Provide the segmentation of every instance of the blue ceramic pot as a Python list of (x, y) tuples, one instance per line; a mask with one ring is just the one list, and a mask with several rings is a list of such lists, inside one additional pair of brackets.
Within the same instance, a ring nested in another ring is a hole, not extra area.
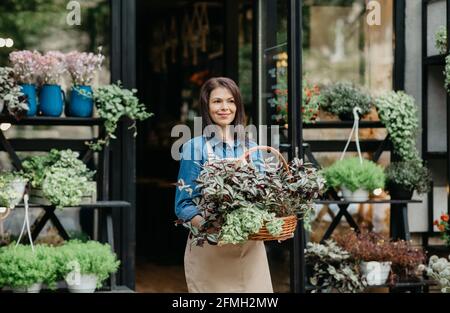
[(35, 116), (37, 112), (37, 105), (36, 88), (35, 84), (21, 84), (21, 90), (23, 94), (27, 97), (27, 102), (29, 109), (27, 113), (27, 116)]
[(39, 98), (40, 102), (40, 110), (44, 116), (58, 117), (62, 114), (65, 100), (65, 96), (62, 90), (60, 85), (50, 85), (46, 84), (41, 89)]
[(93, 113), (93, 94), (91, 86), (86, 86), (74, 85), (71, 91), (70, 102), (68, 113), (69, 116), (76, 117), (92, 117)]

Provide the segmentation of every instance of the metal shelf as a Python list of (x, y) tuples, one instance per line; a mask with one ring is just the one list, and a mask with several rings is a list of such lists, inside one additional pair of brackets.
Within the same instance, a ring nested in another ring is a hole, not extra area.
[(423, 59), (424, 65), (430, 66), (428, 65), (435, 66), (440, 66), (438, 65), (444, 66), (445, 64), (445, 55), (433, 55), (435, 56), (430, 56), (426, 57)]
[(9, 123), (15, 125), (29, 125), (40, 126), (38, 125), (47, 126), (97, 126), (103, 124), (103, 119), (99, 118), (91, 118), (69, 117), (51, 117), (43, 116), (29, 117), (25, 117), (19, 120), (7, 115), (0, 115), (0, 123)]
[(446, 152), (426, 152), (424, 156), (425, 156), (426, 159), (446, 159), (448, 157), (448, 153)]
[[(352, 121), (316, 121), (318, 122), (310, 123), (303, 123), (303, 129), (338, 129), (347, 128), (351, 129), (353, 126), (354, 122)], [(379, 121), (369, 121), (361, 120), (359, 123), (359, 128), (385, 128), (385, 126)]]
[(335, 204), (339, 205), (358, 204), (399, 204), (418, 203), (422, 203), (422, 200), (397, 200), (393, 199), (395, 200), (377, 200), (357, 201), (336, 200), (318, 200), (314, 201), (314, 203), (319, 204)]
[[(124, 201), (99, 201), (89, 204), (81, 204), (77, 206), (72, 206), (75, 207), (83, 208), (87, 209), (90, 208), (94, 209), (103, 208), (126, 208), (131, 206), (132, 205), (128, 202)], [(44, 205), (32, 203), (30, 203), (29, 206), (31, 208), (53, 207), (53, 205)], [(22, 208), (23, 208), (25, 204), (21, 203), (20, 204), (16, 206)]]

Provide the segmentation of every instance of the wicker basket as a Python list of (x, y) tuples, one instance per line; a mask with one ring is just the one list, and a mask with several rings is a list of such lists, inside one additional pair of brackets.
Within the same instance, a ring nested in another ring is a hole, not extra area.
[[(270, 234), (265, 225), (260, 229), (258, 233), (253, 234), (249, 236), (249, 240), (268, 241), (272, 241), (274, 240), (281, 241), (292, 238), (296, 229), (298, 219), (296, 215), (292, 215), (284, 217), (280, 217), (284, 222), (282, 226), (282, 231), (279, 236), (274, 236)], [(251, 148), (246, 151), (240, 159), (244, 162), (254, 151), (261, 150), (270, 151), (276, 154), (285, 169), (289, 172), (289, 167), (287, 162), (280, 152), (272, 147), (266, 146), (257, 146)]]

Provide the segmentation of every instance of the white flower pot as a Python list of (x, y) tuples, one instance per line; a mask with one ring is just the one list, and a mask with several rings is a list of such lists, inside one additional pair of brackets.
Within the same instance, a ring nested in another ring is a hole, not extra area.
[(363, 275), (366, 279), (368, 286), (374, 286), (381, 285), (385, 284), (389, 276), (391, 268), (391, 262), (383, 262), (372, 261), (368, 262), (363, 262), (360, 264), (360, 268)]
[[(77, 280), (77, 278), (73, 279), (71, 279), (76, 276), (76, 275), (69, 274), (65, 279), (69, 290), (72, 293), (94, 293), (96, 288), (97, 282), (97, 276), (93, 274), (81, 274)], [(71, 275), (70, 277), (69, 279), (69, 275)]]
[(353, 192), (349, 189), (344, 186), (341, 186), (341, 190), (345, 201), (367, 201), (369, 198), (369, 193), (368, 191), (361, 188), (356, 190)]
[(17, 179), (11, 183), (11, 185), (14, 190), (18, 195), (17, 198), (16, 198), (11, 201), (11, 205), (14, 207), (22, 201), (23, 196), (25, 192), (26, 184), (27, 186), (27, 181), (25, 180)]
[(15, 293), (39, 293), (42, 287), (42, 283), (35, 283), (35, 284), (28, 286), (24, 287), (20, 287), (12, 288), (12, 291)]

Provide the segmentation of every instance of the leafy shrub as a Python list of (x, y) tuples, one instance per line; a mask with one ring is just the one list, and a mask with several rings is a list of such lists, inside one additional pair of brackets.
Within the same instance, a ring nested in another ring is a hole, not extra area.
[(384, 187), (385, 177), (383, 169), (372, 161), (364, 159), (361, 165), (359, 158), (346, 158), (337, 162), (322, 171), (328, 186), (338, 190), (341, 186), (345, 186), (353, 192), (361, 188), (372, 192), (375, 189)]
[(389, 134), (394, 147), (394, 152), (404, 161), (415, 161), (420, 162), (420, 158), (416, 146), (416, 138), (419, 128), (418, 113), (414, 98), (401, 91), (396, 92), (392, 91), (378, 98), (377, 98), (375, 102), (381, 122), (385, 125)]
[(316, 288), (314, 292), (324, 289), (330, 291), (335, 288), (338, 292), (361, 292), (367, 285), (365, 280), (361, 275), (357, 264), (348, 252), (340, 247), (332, 240), (328, 240), (323, 244), (313, 243), (309, 242), (305, 251), (306, 263), (312, 266), (313, 274), (310, 280), (311, 284)]
[(95, 172), (89, 170), (82, 161), (78, 159), (80, 153), (69, 150), (59, 151), (53, 148), (48, 155), (40, 156), (35, 156), (25, 159), (23, 162), (24, 175), (30, 179), (32, 187), (37, 188), (41, 188), (44, 195), (52, 204), (59, 208), (79, 205), (84, 194), (88, 194), (94, 191), (91, 182)]
[[(439, 282), (441, 289), (441, 293), (450, 293), (450, 263), (447, 259), (443, 258), (439, 258), (438, 256), (434, 255), (430, 257), (428, 266), (422, 268), (426, 270), (427, 276)], [(450, 255), (449, 258), (450, 261)]]
[(26, 100), (26, 96), (21, 92), (21, 88), (19, 87), (14, 79), (14, 73), (12, 69), (8, 67), (0, 67), (0, 104), (4, 104), (10, 114), (18, 119), (24, 116), (29, 109)]
[(351, 115), (352, 117), (354, 107), (359, 107), (361, 110), (361, 114), (364, 115), (370, 112), (372, 105), (372, 97), (369, 95), (360, 88), (349, 82), (338, 82), (340, 83), (333, 84), (326, 87), (321, 91), (319, 103), (321, 108), (325, 111), (338, 116), (347, 115)]
[(7, 172), (0, 172), (0, 206), (12, 208), (21, 200), (22, 194), (20, 194), (18, 190), (14, 187), (14, 183), (26, 183), (27, 180), (19, 173)]
[(54, 260), (53, 255), (53, 248), (48, 246), (40, 245), (35, 246), (35, 252), (33, 252), (30, 246), (24, 245), (18, 245), (16, 248), (15, 244), (11, 244), (11, 245), (0, 248), (0, 286), (5, 287), (10, 287), (14, 288), (21, 287), (26, 287), (36, 283), (44, 283), (53, 289), (56, 287), (57, 275), (57, 264)]
[(435, 45), (438, 50), (440, 54), (445, 54), (447, 50), (447, 30), (445, 26), (440, 26), (435, 35)]
[(387, 182), (395, 183), (403, 186), (407, 189), (411, 190), (415, 190), (419, 193), (425, 193), (430, 190), (431, 176), (430, 172), (421, 162), (415, 161), (403, 161), (399, 162), (393, 162), (389, 164), (385, 171), (386, 175)]
[(103, 281), (107, 279), (111, 273), (116, 273), (121, 262), (117, 260), (115, 253), (111, 251), (111, 246), (107, 244), (103, 244), (96, 241), (83, 242), (76, 240), (71, 240), (58, 248), (57, 261), (59, 269), (59, 275), (63, 278), (78, 267), (81, 274), (92, 274), (96, 275), (98, 279), (97, 284), (97, 288), (101, 287)]

